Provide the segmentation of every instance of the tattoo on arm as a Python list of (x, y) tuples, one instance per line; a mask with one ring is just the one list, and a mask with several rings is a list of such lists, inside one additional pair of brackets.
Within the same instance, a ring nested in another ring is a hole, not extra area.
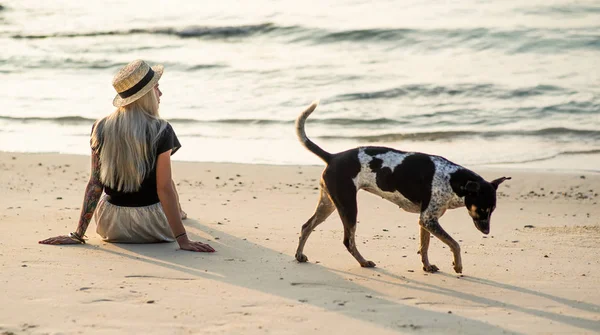
[(91, 175), (85, 192), (83, 204), (81, 211), (79, 223), (76, 232), (83, 237), (92, 218), (103, 191), (103, 186), (100, 180), (100, 165), (98, 153), (92, 152), (91, 163)]

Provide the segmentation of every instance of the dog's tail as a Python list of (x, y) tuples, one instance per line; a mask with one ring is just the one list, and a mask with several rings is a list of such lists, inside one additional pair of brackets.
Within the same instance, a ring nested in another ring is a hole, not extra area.
[(306, 120), (309, 116), (316, 108), (319, 102), (318, 100), (310, 105), (305, 111), (303, 111), (297, 119), (295, 124), (296, 128), (296, 133), (298, 138), (303, 145), (310, 151), (327, 163), (329, 163), (332, 155), (321, 148), (313, 142), (308, 138), (304, 129)]

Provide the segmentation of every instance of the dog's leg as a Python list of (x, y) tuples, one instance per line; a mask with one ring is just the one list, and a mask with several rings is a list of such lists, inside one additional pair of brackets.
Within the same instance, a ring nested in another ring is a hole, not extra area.
[(332, 198), (338, 211), (344, 227), (344, 238), (343, 242), (347, 249), (359, 263), (363, 267), (375, 267), (376, 264), (363, 258), (357, 248), (355, 240), (355, 236), (357, 220), (357, 208), (356, 191), (350, 193), (349, 188), (339, 194), (332, 194)]
[(430, 233), (424, 228), (422, 224), (420, 224), (420, 247), (418, 252), (421, 256), (424, 271), (432, 273), (436, 272), (439, 270), (437, 266), (429, 263), (428, 255), (428, 251), (430, 240)]
[(364, 259), (357, 249), (355, 239), (356, 223), (352, 226), (347, 225), (349, 224), (344, 223), (344, 240), (343, 242), (347, 249), (354, 257), (359, 263), (363, 267), (375, 267), (376, 265), (374, 262)]
[(450, 247), (454, 257), (454, 270), (458, 273), (462, 273), (462, 262), (460, 252), (460, 247), (458, 243), (440, 226), (437, 218), (432, 216), (426, 217), (422, 216), (418, 224), (426, 230)]
[(299, 239), (299, 244), (295, 256), (298, 262), (305, 262), (309, 259), (303, 254), (303, 250), (307, 240), (311, 233), (317, 226), (323, 222), (332, 214), (335, 209), (334, 205), (330, 198), (325, 186), (321, 182), (320, 198), (315, 212), (311, 218), (302, 226), (301, 235)]

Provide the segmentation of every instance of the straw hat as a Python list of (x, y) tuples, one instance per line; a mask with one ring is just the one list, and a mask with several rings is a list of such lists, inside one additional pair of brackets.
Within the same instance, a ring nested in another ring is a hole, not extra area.
[(117, 93), (113, 101), (113, 105), (116, 107), (121, 107), (129, 104), (137, 100), (142, 97), (154, 87), (162, 75), (164, 68), (162, 65), (158, 65), (151, 67), (145, 62), (142, 60), (136, 60), (123, 67), (115, 76), (112, 83)]

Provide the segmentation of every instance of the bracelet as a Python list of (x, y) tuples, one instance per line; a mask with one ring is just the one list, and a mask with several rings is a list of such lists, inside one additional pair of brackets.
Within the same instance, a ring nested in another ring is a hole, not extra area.
[(82, 244), (84, 244), (86, 243), (84, 239), (80, 235), (75, 232), (73, 232), (69, 234), (69, 237), (73, 240), (78, 242)]
[(187, 233), (185, 232), (183, 233), (182, 233), (176, 236), (175, 238), (176, 240), (181, 237), (185, 235), (187, 235)]

